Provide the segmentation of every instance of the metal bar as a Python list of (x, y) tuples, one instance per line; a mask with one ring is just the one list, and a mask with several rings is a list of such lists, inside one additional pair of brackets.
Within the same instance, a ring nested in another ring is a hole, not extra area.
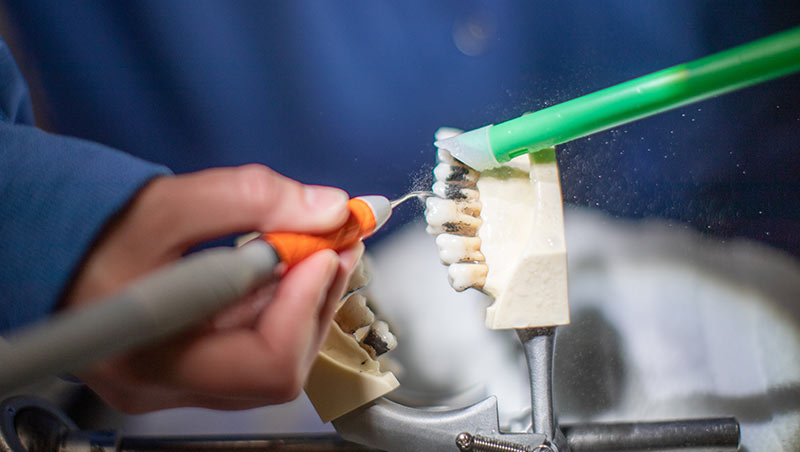
[(671, 450), (684, 448), (722, 450), (737, 450), (740, 442), (740, 429), (738, 421), (734, 418), (711, 418), (702, 419), (654, 422), (561, 425), (561, 429), (566, 436), (570, 452), (590, 451), (594, 452), (611, 451)]
[(323, 435), (285, 436), (219, 437), (137, 437), (122, 438), (117, 449), (120, 452), (191, 451), (208, 452), (241, 451), (318, 452), (371, 452), (377, 450), (344, 440), (334, 433)]
[(531, 404), (533, 432), (543, 434), (550, 440), (555, 439), (555, 422), (554, 415), (552, 381), (555, 327), (543, 328), (518, 329), (517, 333), (523, 346), (528, 366), (531, 386)]
[(378, 450), (347, 441), (335, 434), (287, 435), (189, 436), (117, 437), (116, 432), (72, 431), (63, 438), (56, 452), (166, 452), (177, 451), (220, 452), (232, 451), (237, 452), (247, 451), (304, 452), (378, 452)]

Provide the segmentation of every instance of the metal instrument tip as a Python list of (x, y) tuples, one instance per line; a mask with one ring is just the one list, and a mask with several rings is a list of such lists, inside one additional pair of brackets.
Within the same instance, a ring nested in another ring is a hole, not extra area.
[(390, 204), (392, 209), (410, 199), (415, 198), (419, 199), (423, 201), (428, 197), (434, 194), (430, 191), (414, 191), (408, 193), (397, 199), (390, 201)]

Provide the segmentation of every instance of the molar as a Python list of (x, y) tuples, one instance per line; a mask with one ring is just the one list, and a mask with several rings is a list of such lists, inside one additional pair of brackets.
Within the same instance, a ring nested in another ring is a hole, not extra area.
[(448, 266), (448, 276), (450, 284), (456, 291), (460, 292), (470, 288), (481, 289), (485, 283), (488, 270), (488, 265), (480, 263), (454, 263)]
[(373, 359), (397, 347), (397, 339), (389, 330), (388, 324), (383, 321), (377, 321), (370, 327), (369, 331), (361, 341), (360, 344), (370, 355)]
[(463, 206), (459, 202), (435, 197), (431, 197), (426, 200), (425, 218), (428, 224), (427, 232), (431, 234), (452, 233), (472, 236), (476, 235), (481, 223), (480, 217), (475, 216), (480, 210), (479, 204)]
[(477, 237), (469, 237), (450, 234), (441, 234), (436, 237), (436, 243), (439, 249), (440, 258), (444, 264), (452, 264), (462, 262), (482, 262), (486, 259), (480, 251), (481, 240)]
[(450, 199), (460, 201), (477, 201), (479, 198), (479, 193), (476, 189), (452, 184), (448, 184), (443, 181), (437, 181), (432, 185), (432, 190), (435, 195), (440, 198)]
[(355, 293), (346, 298), (345, 302), (337, 311), (334, 318), (336, 322), (344, 332), (351, 334), (355, 333), (358, 329), (372, 324), (375, 320), (375, 315), (369, 308), (366, 303), (366, 298), (358, 293)]
[(453, 184), (471, 186), (469, 187), (474, 187), (477, 182), (480, 173), (462, 165), (452, 165), (445, 163), (441, 163), (434, 168), (434, 176), (436, 180), (443, 181)]

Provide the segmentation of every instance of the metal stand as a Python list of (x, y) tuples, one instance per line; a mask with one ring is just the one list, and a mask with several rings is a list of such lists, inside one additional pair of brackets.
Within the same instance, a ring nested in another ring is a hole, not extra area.
[(608, 424), (604, 423), (557, 426), (553, 406), (552, 376), (555, 341), (555, 327), (516, 330), (523, 346), (528, 366), (531, 386), (531, 423), (533, 432), (543, 434), (550, 441), (549, 448), (554, 452), (667, 450), (690, 449), (737, 450), (740, 442), (740, 427), (735, 418), (724, 418), (681, 420), (661, 422), (621, 423)]
[(531, 394), (531, 418), (533, 432), (543, 434), (550, 439), (555, 439), (556, 427), (554, 412), (552, 383), (553, 365), (553, 357), (555, 338), (555, 328), (517, 329), (518, 336), (523, 345), (524, 351), (528, 365)]
[(345, 451), (364, 452), (387, 450), (391, 452), (413, 451), (450, 452), (462, 451), (481, 452), (554, 452), (670, 450), (683, 449), (738, 450), (740, 436), (739, 423), (733, 418), (722, 418), (633, 423), (558, 425), (554, 412), (552, 382), (555, 327), (517, 330), (527, 359), (531, 388), (531, 428), (529, 432), (509, 433), (500, 431), (496, 398), (490, 397), (469, 407), (449, 411), (418, 409), (403, 406), (385, 399), (380, 399), (333, 421), (341, 437), (333, 435), (207, 437), (120, 437), (117, 433), (82, 431), (56, 407), (33, 397), (14, 397), (0, 404), (0, 452), (87, 452), (204, 451), (208, 452), (243, 451), (341, 452)]

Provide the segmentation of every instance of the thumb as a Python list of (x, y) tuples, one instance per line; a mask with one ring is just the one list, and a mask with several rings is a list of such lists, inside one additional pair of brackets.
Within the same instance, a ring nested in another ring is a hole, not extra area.
[(159, 193), (151, 194), (155, 199), (153, 206), (161, 210), (160, 216), (177, 236), (177, 241), (187, 246), (220, 236), (249, 231), (271, 232), (275, 231), (294, 232), (327, 232), (342, 224), (348, 216), (347, 193), (337, 188), (305, 185), (281, 175), (263, 165), (248, 165), (235, 168), (217, 168), (158, 180), (150, 188), (157, 189)]

